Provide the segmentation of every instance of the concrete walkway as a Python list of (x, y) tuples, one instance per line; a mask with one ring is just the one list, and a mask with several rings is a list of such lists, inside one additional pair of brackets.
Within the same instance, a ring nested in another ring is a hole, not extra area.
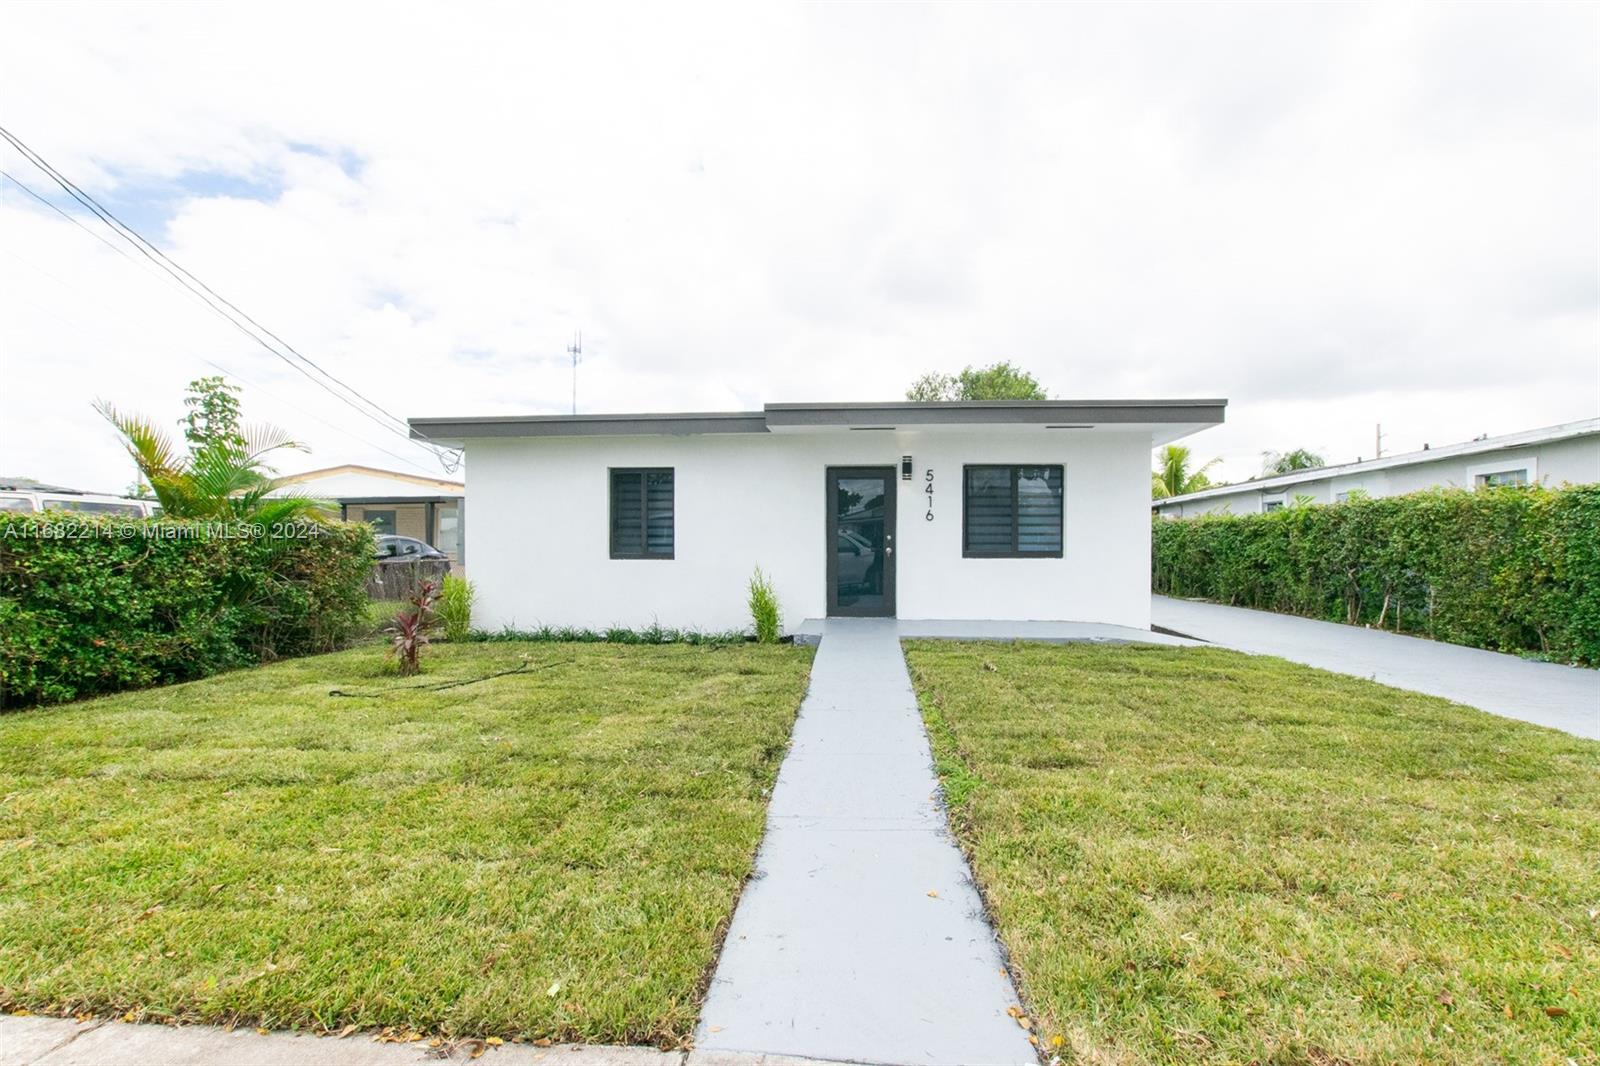
[(1372, 679), (1381, 683), (1441, 697), (1502, 716), (1558, 729), (1587, 738), (1600, 738), (1600, 671), (1533, 661), (1510, 655), (1363, 628), (1262, 611), (1156, 596), (1152, 600), (1153, 624), (1240, 651), (1276, 656), (1331, 671)]
[(809, 690), (773, 795), (756, 875), (738, 905), (701, 1017), (695, 1047), (887, 1064), (1037, 1062), (1026, 1034), (1005, 1012), (1017, 1000), (963, 857), (947, 831), (928, 745), (892, 620), (829, 620), (814, 662)]

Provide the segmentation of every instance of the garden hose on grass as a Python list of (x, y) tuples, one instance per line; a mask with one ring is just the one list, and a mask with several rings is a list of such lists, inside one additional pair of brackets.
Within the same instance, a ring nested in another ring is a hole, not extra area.
[(359, 698), (381, 698), (393, 692), (414, 691), (441, 691), (456, 687), (461, 687), (500, 677), (529, 673), (562, 665), (574, 663), (577, 659), (569, 659), (536, 665), (527, 661), (515, 668), (471, 678), (400, 686), (381, 692), (356, 692), (333, 689), (327, 694), (332, 697)]

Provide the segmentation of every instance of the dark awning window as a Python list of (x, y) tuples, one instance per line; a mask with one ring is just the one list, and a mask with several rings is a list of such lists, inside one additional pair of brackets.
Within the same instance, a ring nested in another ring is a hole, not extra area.
[(674, 471), (670, 468), (639, 468), (610, 470), (610, 550), (612, 558), (672, 558), (674, 553)]
[(1064, 468), (1059, 465), (1002, 466), (998, 465), (974, 465), (965, 467), (963, 510), (964, 525), (963, 554), (968, 557), (1016, 558), (1029, 557), (1060, 557), (1063, 553), (1063, 512)]

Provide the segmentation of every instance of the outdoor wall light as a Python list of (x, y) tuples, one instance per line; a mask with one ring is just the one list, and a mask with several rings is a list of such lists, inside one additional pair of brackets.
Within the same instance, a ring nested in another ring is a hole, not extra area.
[(900, 472), (902, 480), (911, 480), (913, 475), (913, 457), (909, 455), (902, 456), (900, 467)]

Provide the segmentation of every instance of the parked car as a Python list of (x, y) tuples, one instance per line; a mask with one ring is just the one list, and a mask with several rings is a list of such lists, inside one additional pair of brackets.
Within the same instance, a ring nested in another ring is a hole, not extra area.
[(133, 517), (156, 516), (162, 510), (154, 500), (141, 500), (104, 494), (44, 492), (23, 489), (0, 489), (0, 512), (38, 513), (48, 510), (66, 510), (92, 514), (115, 514)]
[(882, 563), (878, 552), (869, 538), (854, 530), (842, 529), (836, 533), (837, 577), (840, 588), (856, 592), (869, 592), (882, 591), (877, 583), (881, 581)]
[(422, 560), (443, 560), (445, 571), (449, 569), (448, 555), (419, 539), (399, 535), (387, 534), (375, 537), (376, 551), (376, 559), (379, 564), (407, 562)]

